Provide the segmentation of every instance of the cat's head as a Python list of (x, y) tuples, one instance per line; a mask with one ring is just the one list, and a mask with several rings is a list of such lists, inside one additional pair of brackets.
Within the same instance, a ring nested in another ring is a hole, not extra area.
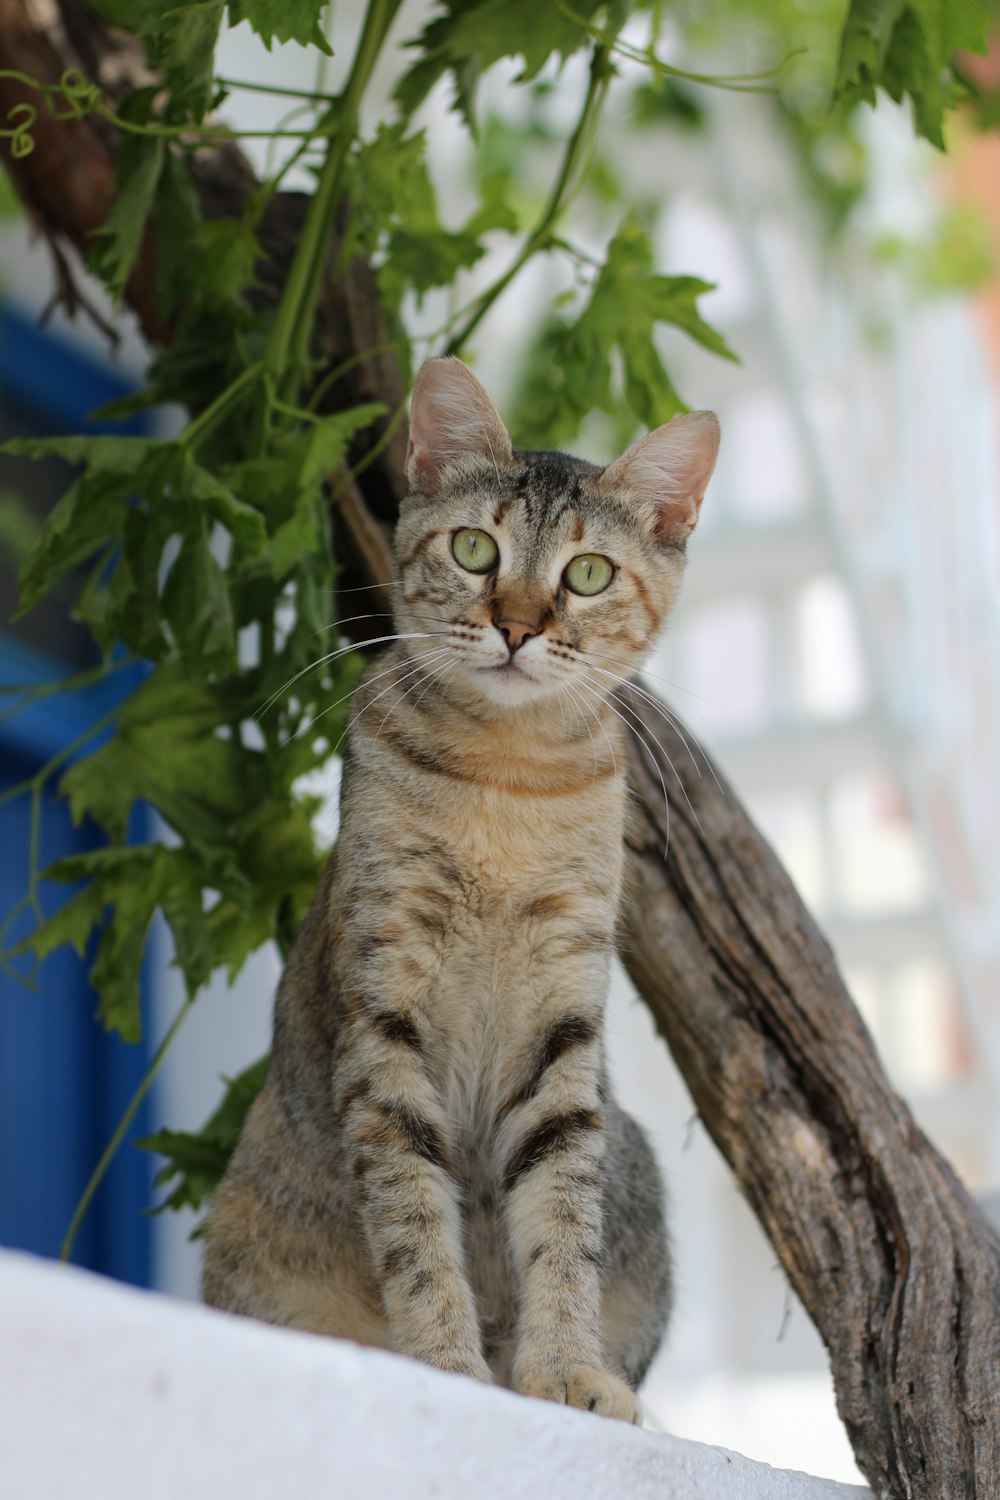
[(427, 668), (489, 704), (512, 707), (562, 693), (603, 697), (646, 658), (679, 591), (685, 548), (716, 460), (720, 432), (713, 412), (689, 412), (640, 439), (606, 469), (560, 453), (514, 452), (509, 434), (483, 386), (458, 359), (428, 359), (417, 376), (412, 400), (406, 474), (410, 492), (402, 507), (395, 542), (398, 583), (395, 616), (398, 632), (411, 637), (411, 656), (437, 650)]

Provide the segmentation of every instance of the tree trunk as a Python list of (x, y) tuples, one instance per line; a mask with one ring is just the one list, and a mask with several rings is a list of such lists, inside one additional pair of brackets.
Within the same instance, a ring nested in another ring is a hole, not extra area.
[[(650, 693), (636, 689), (629, 706), (641, 733), (632, 737), (630, 770), (636, 801), (627, 840), (631, 875), (622, 956), (678, 1063), (707, 1127), (726, 1158), (829, 1350), (840, 1410), (862, 1469), (879, 1495), (898, 1500), (995, 1500), (1000, 1494), (1000, 1242), (952, 1171), (918, 1131), (905, 1105), (892, 1091), (822, 937), (771, 851), (690, 735), (685, 738)], [(88, 121), (54, 122), (41, 109), (34, 130), (36, 151), (6, 165), (35, 222), (55, 243), (64, 240), (81, 252), (114, 201), (114, 133)], [(397, 410), (404, 392), (369, 269), (356, 261), (327, 289), (318, 320), (327, 370), (364, 350), (372, 350), (333, 391), (338, 408), (377, 398)], [(81, 63), (95, 77), (114, 49), (117, 79), (127, 72), (128, 50), (77, 0), (62, 0), (62, 26), (19, 0), (0, 0), (0, 68), (18, 69), (50, 84)], [(387, 535), (402, 493), (403, 426), (354, 484), (340, 486), (334, 513), (348, 587), (369, 586), (383, 609), (391, 569)], [(249, 168), (233, 147), (200, 157), (196, 181), (204, 201), (238, 208), (253, 183)], [(278, 194), (263, 232), (271, 255), (265, 287), (276, 296), (294, 241), (301, 198)], [(126, 296), (151, 342), (170, 339), (153, 299), (152, 258), (147, 248), (130, 281)], [(29, 95), (19, 85), (0, 79), (0, 118)], [(660, 777), (670, 792), (669, 821)]]

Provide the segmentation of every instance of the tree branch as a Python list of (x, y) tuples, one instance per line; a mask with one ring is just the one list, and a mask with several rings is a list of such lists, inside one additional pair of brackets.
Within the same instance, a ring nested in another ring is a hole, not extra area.
[[(629, 704), (647, 745), (632, 735), (630, 773), (636, 798), (628, 842), (631, 878), (621, 956), (677, 1061), (708, 1130), (724, 1155), (829, 1350), (840, 1411), (862, 1470), (878, 1494), (913, 1500), (985, 1500), (1000, 1493), (1000, 1241), (952, 1170), (919, 1131), (903, 1101), (893, 1092), (824, 940), (775, 857), (697, 744), (634, 691)], [(669, 856), (662, 855), (669, 831), (660, 775), (670, 792)]]

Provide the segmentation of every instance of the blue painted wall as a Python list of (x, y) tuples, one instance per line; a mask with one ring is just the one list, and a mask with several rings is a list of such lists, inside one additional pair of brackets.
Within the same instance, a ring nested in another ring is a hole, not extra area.
[[(55, 1256), (81, 1191), (145, 1070), (150, 1048), (124, 1045), (94, 1021), (96, 999), (86, 981), (87, 963), (68, 950), (52, 954), (36, 974), (31, 991), (9, 973), (0, 971), (0, 1244)], [(129, 390), (128, 382), (12, 309), (0, 307), (0, 403), (30, 415), (32, 431), (142, 431), (142, 423), (98, 427), (87, 422), (88, 412)], [(152, 1200), (152, 1163), (147, 1154), (127, 1146), (120, 1151), (78, 1237), (73, 1261), (142, 1286), (150, 1284), (152, 1227), (144, 1212)], [(0, 792), (29, 777), (131, 691), (139, 678), (132, 670), (77, 691), (47, 697), (0, 721)], [(0, 806), (0, 918), (10, 912), (25, 893), (28, 878), (31, 800), (24, 795)], [(96, 846), (102, 839), (95, 826), (73, 827), (66, 809), (53, 794), (58, 776), (43, 803), (40, 830), (40, 863)], [(11, 636), (0, 620), (0, 684), (44, 682), (66, 674), (67, 666)], [(40, 899), (47, 915), (66, 897), (67, 887), (51, 884), (40, 888)], [(146, 1102), (130, 1133), (132, 1138), (149, 1130)], [(27, 912), (15, 921), (12, 937), (24, 936), (33, 925)]]

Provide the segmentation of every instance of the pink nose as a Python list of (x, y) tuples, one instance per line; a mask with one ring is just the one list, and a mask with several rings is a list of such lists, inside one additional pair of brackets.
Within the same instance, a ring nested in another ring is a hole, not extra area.
[(511, 657), (526, 641), (539, 633), (536, 626), (522, 621), (511, 619), (503, 619), (496, 622), (496, 627), (504, 637)]

